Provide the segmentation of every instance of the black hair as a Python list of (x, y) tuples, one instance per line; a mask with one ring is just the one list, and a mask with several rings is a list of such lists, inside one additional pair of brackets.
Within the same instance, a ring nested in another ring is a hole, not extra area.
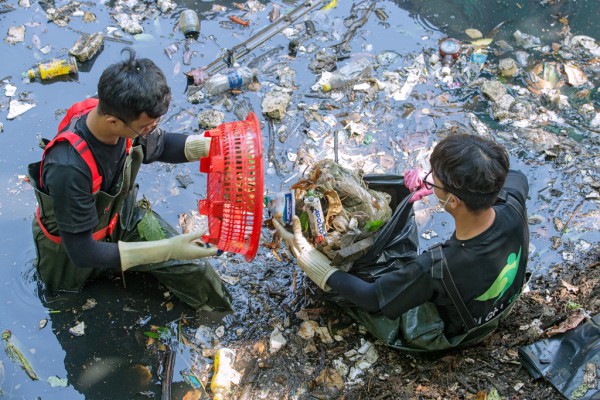
[(505, 148), (498, 143), (475, 135), (463, 134), (456, 134), (447, 137), (440, 141), (431, 154), (430, 161), (433, 172), (443, 186), (445, 190), (457, 196), (466, 205), (469, 210), (474, 212), (481, 211), (492, 206), (496, 200), (504, 184), (509, 168), (509, 159)]
[(98, 82), (98, 92), (99, 102), (98, 109), (100, 113), (114, 116), (128, 123), (138, 118), (144, 112), (151, 118), (158, 118), (167, 112), (171, 99), (171, 91), (163, 73), (154, 62), (146, 58), (136, 59), (136, 52), (127, 46), (121, 53), (128, 52), (130, 57), (125, 60), (111, 65), (104, 70)]

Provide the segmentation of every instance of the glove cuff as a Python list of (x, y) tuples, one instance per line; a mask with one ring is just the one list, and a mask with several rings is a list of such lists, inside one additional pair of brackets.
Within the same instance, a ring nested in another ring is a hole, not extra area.
[(210, 149), (211, 137), (205, 137), (202, 135), (191, 135), (186, 138), (185, 145), (185, 150), (184, 148), (186, 159), (189, 161), (197, 161), (201, 158), (208, 156)]
[(169, 260), (171, 256), (167, 239), (154, 241), (127, 242), (119, 241), (118, 244), (119, 253), (121, 264), (121, 270), (125, 271), (135, 266), (146, 264), (152, 264)]
[(330, 291), (331, 289), (326, 283), (329, 277), (339, 269), (332, 267), (328, 258), (318, 251), (313, 249), (313, 250), (298, 255), (297, 261), (301, 268), (304, 270), (308, 277), (324, 291)]

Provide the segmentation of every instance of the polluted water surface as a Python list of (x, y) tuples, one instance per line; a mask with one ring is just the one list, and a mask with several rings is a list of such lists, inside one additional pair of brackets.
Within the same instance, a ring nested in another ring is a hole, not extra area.
[[(4, 352), (0, 352), (0, 394), (12, 398), (104, 399), (158, 398), (168, 390), (172, 398), (211, 398), (216, 354), (222, 348), (232, 349), (215, 385), (224, 398), (298, 398), (325, 388), (336, 393), (363, 386), (382, 349), (360, 327), (332, 318), (315, 298), (318, 291), (288, 259), (282, 247), (273, 245), (272, 230), (264, 226), (257, 258), (248, 264), (241, 256), (227, 253), (210, 261), (233, 295), (235, 312), (227, 316), (195, 313), (148, 276), (129, 277), (125, 288), (120, 276), (93, 281), (80, 293), (49, 293), (37, 279), (31, 225), (36, 205), (25, 167), (41, 157), (40, 139), (52, 137), (68, 106), (94, 94), (102, 69), (122, 58), (121, 49), (131, 45), (140, 57), (151, 58), (165, 73), (174, 97), (161, 128), (172, 132), (201, 133), (219, 123), (244, 119), (249, 109), (259, 115), (263, 138), (266, 190), (270, 193), (286, 192), (315, 162), (334, 158), (344, 167), (370, 174), (399, 174), (411, 167), (427, 168), (430, 150), (443, 136), (462, 131), (493, 138), (508, 147), (513, 167), (524, 171), (530, 180), (529, 221), (531, 235), (530, 268), (533, 278), (552, 273), (553, 266), (583, 258), (599, 241), (598, 133), (600, 129), (598, 82), (599, 34), (594, 1), (535, 1), (517, 5), (494, 1), (433, 1), (323, 2), (289, 24), (282, 16), (303, 12), (304, 1), (261, 2), (257, 1), (60, 3), (15, 1), (0, 3), (4, 66), (0, 77), (5, 96), (0, 103), (0, 165), (0, 227), (5, 234), (0, 240), (4, 278), (0, 298), (0, 331), (10, 331), (37, 380)], [(183, 231), (205, 223), (197, 214), (197, 201), (206, 195), (206, 178), (196, 163), (175, 165), (156, 163), (142, 167), (139, 178), (140, 190), (159, 214)], [(415, 205), (422, 249), (446, 239), (453, 230), (451, 218), (431, 198)], [(29, 79), (24, 73), (56, 59), (71, 60), (69, 50), (94, 34), (98, 45), (100, 31), (104, 39), (92, 55), (77, 63), (77, 71), (49, 79)], [(242, 83), (207, 93), (203, 83), (217, 67), (224, 77), (228, 66), (251, 71)], [(460, 49), (440, 51), (440, 42), (447, 37), (456, 40)], [(227, 368), (244, 375), (222, 384)], [(198, 114), (210, 111), (203, 119), (199, 127)]]

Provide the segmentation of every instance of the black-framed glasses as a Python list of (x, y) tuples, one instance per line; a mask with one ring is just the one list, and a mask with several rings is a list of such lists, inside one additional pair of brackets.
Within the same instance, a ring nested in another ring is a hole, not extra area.
[[(126, 122), (122, 119), (118, 117), (115, 117), (125, 124), (126, 128), (127, 127), (137, 135), (142, 138), (145, 138), (149, 136), (154, 133), (157, 129), (162, 119), (162, 115), (153, 122), (154, 125), (149, 125), (142, 130), (142, 132), (139, 132), (132, 127)], [(151, 128), (148, 132), (144, 133), (143, 132), (144, 130), (148, 128), (148, 126), (151, 126)]]
[(434, 187), (437, 188), (441, 190), (445, 190), (444, 188), (436, 185), (428, 180), (432, 173), (432, 171), (430, 170), (422, 181), (425, 187), (430, 190), (434, 188)]

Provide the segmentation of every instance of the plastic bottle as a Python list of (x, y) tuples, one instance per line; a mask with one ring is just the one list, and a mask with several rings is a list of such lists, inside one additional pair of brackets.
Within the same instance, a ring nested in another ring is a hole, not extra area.
[(205, 82), (206, 94), (210, 96), (215, 95), (234, 89), (239, 89), (244, 86), (253, 81), (253, 80), (257, 75), (259, 71), (255, 68), (241, 67), (239, 68), (232, 69), (226, 74), (216, 74), (210, 78)]
[(442, 58), (442, 75), (449, 75), (451, 71), (450, 69), (459, 55), (461, 46), (459, 41), (451, 38), (447, 38), (440, 42), (439, 49), (439, 53)]
[(179, 25), (182, 32), (186, 37), (191, 37), (198, 36), (200, 32), (200, 21), (198, 16), (195, 11), (190, 9), (186, 9), (180, 14), (179, 19)]
[(370, 74), (371, 66), (372, 65), (370, 60), (363, 57), (352, 61), (332, 73), (330, 77), (326, 82), (322, 83), (322, 87), (323, 91), (327, 92), (331, 90), (343, 87), (357, 80), (361, 77)]
[(78, 69), (76, 59), (72, 56), (67, 59), (56, 59), (46, 63), (40, 63), (38, 66), (27, 71), (26, 75), (30, 80), (39, 79), (45, 80), (52, 79), (58, 76), (78, 73)]
[(228, 396), (233, 384), (238, 384), (241, 378), (240, 373), (233, 369), (233, 365), (236, 355), (234, 350), (225, 348), (220, 348), (215, 355), (214, 360), (214, 374), (211, 383), (211, 390), (214, 396), (213, 400), (222, 400), (229, 397)]
[(483, 68), (488, 56), (487, 50), (483, 49), (479, 49), (474, 51), (471, 55), (467, 66), (463, 71), (463, 75), (467, 82), (470, 82), (476, 79), (480, 74)]

